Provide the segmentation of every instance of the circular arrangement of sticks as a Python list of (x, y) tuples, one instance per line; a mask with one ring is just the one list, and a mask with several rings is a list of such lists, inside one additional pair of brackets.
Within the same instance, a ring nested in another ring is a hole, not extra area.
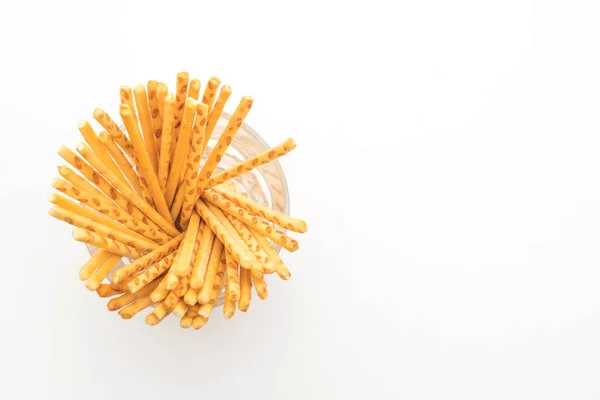
[[(286, 154), (297, 147), (292, 139), (216, 174), (220, 162), (252, 106), (254, 100), (246, 95), (242, 98), (216, 143), (202, 162), (209, 141), (231, 93), (231, 88), (215, 77), (209, 79), (200, 101), (200, 80), (189, 80), (188, 72), (179, 72), (174, 93), (169, 93), (166, 83), (149, 81), (146, 86), (120, 87), (120, 114), (125, 131), (102, 109), (96, 108), (92, 116), (104, 130), (97, 134), (89, 122), (83, 120), (78, 127), (85, 141), (76, 146), (77, 153), (62, 145), (58, 153), (70, 166), (58, 166), (59, 176), (52, 185), (56, 192), (50, 193), (50, 215), (74, 226), (73, 239), (100, 249), (80, 268), (79, 275), (88, 289), (109, 300), (108, 309), (127, 319), (155, 304), (145, 320), (148, 325), (158, 325), (169, 313), (179, 317), (181, 327), (199, 329), (207, 322), (219, 297), (224, 289), (223, 315), (230, 319), (237, 309), (246, 312), (250, 306), (252, 286), (261, 300), (268, 297), (265, 275), (276, 273), (282, 280), (290, 279), (290, 273), (272, 244), (276, 244), (289, 251), (298, 250), (298, 242), (276, 227), (303, 234), (306, 230), (306, 223), (250, 199), (233, 179)], [(115, 269), (123, 257), (132, 261)]]

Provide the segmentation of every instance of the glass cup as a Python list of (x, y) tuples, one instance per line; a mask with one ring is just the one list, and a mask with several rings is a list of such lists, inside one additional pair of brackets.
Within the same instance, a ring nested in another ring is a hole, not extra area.
[[(271, 208), (289, 215), (290, 211), (289, 193), (284, 173), (277, 159), (234, 178), (234, 181), (238, 183), (242, 190), (247, 193), (250, 199)], [(270, 148), (261, 136), (248, 125), (243, 123), (236, 134), (218, 166), (215, 174), (236, 165), (265, 151)], [(230, 114), (223, 112), (214, 130), (202, 159), (202, 166), (209, 154), (224, 130), (231, 116)], [(117, 269), (131, 262), (129, 259), (121, 259), (114, 268)], [(224, 298), (224, 290), (215, 303), (215, 307), (222, 306)], [(91, 256), (97, 252), (98, 248), (90, 245), (86, 245)], [(280, 246), (271, 242), (278, 253), (281, 248)], [(286, 233), (286, 229), (278, 228), (282, 232)], [(110, 280), (111, 274), (106, 278)], [(126, 129), (121, 126), (122, 131)]]

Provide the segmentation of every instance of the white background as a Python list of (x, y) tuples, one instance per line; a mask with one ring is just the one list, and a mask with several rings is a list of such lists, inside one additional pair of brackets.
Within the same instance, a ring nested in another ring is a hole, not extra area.
[[(339, 1), (88, 2), (40, 1), (4, 1), (0, 7), (0, 130), (0, 184), (2, 286), (0, 398), (71, 399), (141, 398), (284, 399), (600, 399), (600, 85), (600, 9), (597, 1)], [(185, 70), (205, 81), (213, 73), (234, 87), (233, 103), (246, 93), (256, 97), (248, 121), (271, 145), (293, 136), (299, 148), (281, 160), (290, 185), (293, 215), (308, 220), (309, 232), (297, 237), (302, 249), (283, 256), (294, 276), (287, 282), (271, 277), (268, 301), (254, 301), (248, 313), (226, 322), (218, 312), (201, 331), (181, 330), (174, 318), (152, 329), (140, 317), (128, 322), (105, 310), (105, 302), (86, 290), (76, 274), (87, 256), (84, 247), (70, 238), (70, 228), (47, 215), (47, 196), (60, 159), (55, 153), (61, 143), (71, 146), (82, 140), (75, 125), (98, 105), (116, 114), (119, 87), (159, 79), (174, 84), (176, 72)]]

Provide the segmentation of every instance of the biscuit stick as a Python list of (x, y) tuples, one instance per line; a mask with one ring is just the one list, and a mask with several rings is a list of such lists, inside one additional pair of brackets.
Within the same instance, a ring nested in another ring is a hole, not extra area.
[(86, 243), (99, 248), (107, 250), (115, 254), (133, 259), (138, 258), (145, 254), (124, 243), (122, 243), (80, 228), (74, 228), (72, 236), (75, 240)]
[(131, 164), (116, 143), (112, 137), (105, 132), (101, 132), (99, 136), (100, 141), (105, 147), (118, 165), (120, 169), (126, 177), (128, 182), (135, 192), (141, 195), (143, 194), (139, 181), (139, 177)]
[(253, 284), (254, 282), (254, 287), (256, 291), (259, 298), (265, 300), (268, 296), (268, 292), (266, 282), (263, 275), (262, 277), (256, 276), (252, 276)]
[(170, 207), (173, 201), (180, 179), (182, 170), (185, 163), (185, 159), (190, 145), (192, 130), (196, 109), (196, 101), (192, 99), (188, 99), (185, 104), (185, 109), (176, 147), (174, 157), (172, 159), (164, 197), (168, 206)]
[(134, 316), (139, 312), (155, 303), (151, 300), (150, 295), (142, 298), (135, 301), (119, 311), (119, 315), (124, 319), (130, 319)]
[(207, 187), (208, 188), (218, 185), (243, 174), (280, 157), (292, 151), (296, 146), (295, 142), (291, 139), (287, 139), (286, 141), (268, 150), (237, 165), (217, 174), (210, 178)]
[(142, 129), (144, 146), (148, 155), (155, 174), (158, 172), (158, 154), (155, 139), (155, 135), (150, 108), (148, 102), (147, 94), (144, 85), (138, 85), (134, 87), (134, 95), (139, 116), (139, 121)]
[(110, 284), (107, 284), (101, 283), (96, 290), (96, 293), (100, 296), (98, 297), (105, 298), (115, 296), (115, 295), (125, 293), (122, 291), (113, 289)]
[(196, 79), (194, 79), (190, 81), (188, 89), (188, 97), (198, 101), (199, 98), (199, 93), (201, 85), (200, 81)]
[(246, 224), (250, 228), (254, 229), (262, 233), (289, 251), (295, 251), (298, 249), (298, 245), (297, 241), (277, 230), (256, 215), (237, 205), (226, 198), (230, 193), (223, 191), (219, 193), (211, 190), (207, 190), (202, 194), (202, 198), (208, 201), (221, 209), (225, 212), (233, 215), (238, 219)]
[(184, 237), (184, 234), (181, 234), (170, 240), (153, 251), (125, 266), (115, 271), (112, 278), (114, 282), (120, 282), (131, 277), (149, 266), (161, 260), (178, 249), (180, 244)]
[(183, 328), (188, 328), (192, 326), (193, 319), (198, 316), (198, 313), (199, 305), (197, 304), (194, 305), (189, 307), (180, 322), (180, 326)]
[(172, 134), (172, 139), (170, 152), (171, 156), (171, 163), (174, 157), (175, 150), (178, 140), (180, 128), (182, 123), (182, 119), (187, 96), (187, 92), (189, 79), (189, 74), (186, 72), (181, 72), (177, 74), (175, 97), (174, 118), (174, 124)]
[(240, 296), (239, 267), (237, 261), (233, 257), (229, 251), (225, 251), (226, 261), (226, 299), (232, 300), (234, 303), (238, 301)]
[(141, 298), (148, 296), (154, 289), (158, 284), (157, 280), (149, 284), (137, 292), (135, 293), (126, 293), (116, 298), (112, 299), (107, 303), (107, 307), (109, 311), (113, 311), (117, 310), (126, 306), (130, 303)]
[(161, 276), (169, 269), (173, 262), (175, 257), (175, 253), (171, 253), (150, 267), (136, 275), (128, 279), (127, 288), (131, 293), (135, 293)]
[(207, 105), (209, 110), (212, 108), (213, 102), (216, 95), (217, 90), (221, 82), (219, 78), (215, 77), (211, 77), (208, 82), (203, 95), (202, 103)]
[(281, 279), (288, 280), (291, 276), (290, 271), (283, 262), (277, 252), (269, 242), (265, 236), (258, 232), (254, 230), (250, 229), (253, 235), (261, 247), (266, 253), (270, 260), (274, 264), (276, 268), (276, 272)]
[(98, 250), (89, 260), (89, 261), (84, 264), (79, 271), (79, 276), (82, 281), (87, 280), (102, 263), (111, 256), (110, 252), (106, 250)]
[(210, 255), (211, 250), (215, 236), (212, 230), (208, 226), (204, 225), (201, 236), (199, 241), (197, 254), (194, 260), (190, 280), (190, 287), (194, 289), (201, 289), (204, 283), (204, 278)]
[(98, 288), (102, 281), (110, 272), (121, 258), (121, 256), (116, 254), (111, 254), (103, 263), (92, 275), (87, 281), (85, 285), (89, 290), (94, 291)]
[(174, 109), (175, 99), (172, 93), (169, 93), (165, 101), (164, 108), (164, 116), (163, 121), (159, 162), (159, 167), (158, 178), (161, 189), (164, 193), (166, 189), (167, 181), (169, 173), (170, 160), (172, 136), (172, 132), (174, 123)]
[(223, 249), (223, 244), (218, 240), (214, 240), (207, 268), (204, 279), (204, 283), (198, 294), (197, 300), (199, 304), (205, 304), (210, 301), (213, 289), (213, 284), (215, 283), (217, 272), (221, 258)]
[(202, 150), (202, 154), (212, 134), (216, 126), (221, 115), (225, 105), (232, 92), (232, 88), (228, 85), (224, 85), (221, 89), (216, 101), (214, 107), (210, 110), (209, 117), (207, 124), (205, 139), (203, 143)]
[[(160, 96), (166, 96), (166, 86), (159, 86), (160, 84), (156, 81), (148, 81), (147, 86), (148, 101), (154, 134), (155, 145), (157, 150), (157, 156), (159, 156), (161, 135), (162, 129), (163, 119), (162, 115), (160, 111), (159, 88), (160, 87), (161, 92)], [(165, 91), (164, 94), (162, 93), (163, 87)], [(162, 100), (164, 103), (164, 98)]]
[(198, 169), (202, 155), (200, 151), (204, 137), (207, 112), (206, 104), (199, 104), (196, 108), (196, 113), (189, 150), (186, 159), (184, 177), (171, 208), (171, 215), (174, 221), (181, 210), (181, 213), (179, 225), (182, 229), (186, 229), (192, 212), (193, 212), (197, 177), (198, 173)]
[[(164, 118), (164, 103), (168, 94), (168, 88), (166, 84), (162, 82), (159, 82), (157, 88), (157, 95), (159, 114), (161, 118)], [(159, 142), (160, 137), (157, 137), (157, 147)], [(162, 123), (161, 126), (162, 128)]]
[(247, 311), (249, 307), (251, 300), (251, 274), (250, 270), (244, 269), (240, 269), (240, 298), (238, 302), (238, 309), (243, 312)]
[(100, 108), (96, 108), (93, 113), (94, 118), (109, 134), (116, 142), (129, 158), (135, 163), (135, 158), (132, 145), (127, 137), (120, 128), (115, 122), (104, 110)]
[(276, 271), (276, 267), (254, 237), (248, 227), (241, 221), (230, 214), (224, 213), (234, 228), (242, 238), (250, 250), (256, 257), (263, 267), (265, 273), (270, 274)]
[(208, 319), (214, 307), (216, 301), (221, 293), (224, 282), (225, 266), (226, 262), (225, 261), (224, 254), (221, 253), (220, 261), (218, 263), (218, 268), (214, 282), (212, 287), (212, 291), (210, 296), (209, 301), (201, 305), (198, 311), (198, 315)]
[(131, 87), (126, 86), (121, 86), (120, 89), (120, 94), (121, 104), (127, 105), (131, 111), (134, 116), (136, 116), (136, 120), (137, 119), (137, 115), (135, 107), (134, 98)]
[(187, 310), (188, 306), (183, 300), (184, 299), (180, 299), (174, 308), (172, 312), (173, 315), (180, 317), (180, 318), (184, 316)]
[(195, 243), (200, 222), (200, 218), (198, 214), (194, 213), (191, 218), (189, 226), (185, 233), (185, 237), (181, 245), (182, 247), (181, 254), (177, 262), (173, 267), (173, 272), (176, 276), (181, 277), (187, 276), (191, 273), (193, 265), (193, 251)]

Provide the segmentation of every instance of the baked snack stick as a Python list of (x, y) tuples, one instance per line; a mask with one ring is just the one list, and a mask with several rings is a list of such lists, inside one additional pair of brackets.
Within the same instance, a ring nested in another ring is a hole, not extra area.
[(127, 282), (127, 288), (131, 293), (135, 293), (150, 283), (156, 280), (166, 272), (171, 266), (173, 262), (175, 257), (175, 252), (170, 254), (153, 265), (130, 278), (129, 278), (124, 282)]
[(267, 220), (275, 224), (294, 232), (303, 233), (307, 230), (306, 222), (302, 220), (292, 217), (251, 200), (243, 195), (239, 195), (217, 188), (211, 189), (238, 206)]
[[(161, 118), (164, 118), (164, 103), (168, 94), (168, 88), (166, 84), (162, 82), (158, 82), (157, 89), (157, 97), (159, 114)], [(156, 137), (157, 141), (157, 147), (160, 141), (160, 136)], [(161, 126), (162, 128), (162, 123)]]
[[(204, 224), (202, 228), (202, 232), (197, 247), (197, 253), (194, 259), (190, 280), (190, 287), (194, 289), (201, 289), (204, 283), (204, 279), (213, 243), (215, 239), (215, 236), (212, 230)], [(198, 242), (198, 235), (197, 240)]]
[(135, 232), (125, 233), (119, 230), (115, 230), (101, 224), (92, 220), (78, 215), (70, 211), (58, 207), (54, 207), (49, 210), (49, 214), (54, 217), (77, 227), (82, 228), (106, 237), (125, 243), (131, 247), (143, 251), (150, 251), (155, 249), (160, 245), (145, 238), (139, 238)]
[(275, 266), (276, 272), (281, 279), (287, 280), (292, 276), (289, 270), (283, 262), (277, 252), (269, 242), (265, 236), (258, 232), (252, 229), (250, 229), (253, 235), (261, 247), (263, 249)]
[(138, 313), (148, 307), (155, 303), (151, 300), (150, 295), (142, 298), (135, 301), (119, 311), (119, 315), (124, 319), (130, 319)]
[[(117, 143), (133, 163), (139, 171), (139, 162), (135, 156), (132, 144), (116, 123), (111, 119), (109, 115), (99, 108), (94, 109), (94, 117)], [(138, 177), (138, 185), (141, 189), (141, 193), (137, 192), (150, 204), (153, 205), (154, 203), (151, 197), (149, 189), (146, 182), (141, 180), (141, 177)]]
[(158, 304), (152, 312), (152, 313), (148, 314), (145, 320), (146, 323), (151, 326), (154, 326), (160, 323), (165, 317), (171, 313), (172, 309), (170, 309), (165, 305), (163, 301)]
[(178, 249), (180, 244), (184, 237), (184, 233), (177, 236), (153, 251), (114, 272), (112, 278), (113, 282), (117, 283), (129, 278), (153, 264), (161, 260)]
[[(65, 146), (61, 146), (58, 153), (62, 157), (79, 171), (89, 182), (93, 182), (100, 191), (95, 188), (86, 182), (81, 188), (88, 191), (92, 194), (99, 198), (103, 198), (109, 203), (115, 203), (119, 208), (132, 217), (141, 222), (142, 226), (134, 230), (155, 241), (162, 242), (170, 237), (160, 229), (158, 225), (146, 216), (142, 210), (138, 207), (125, 196), (120, 189), (109, 182), (99, 169), (105, 168), (90, 149), (84, 145), (80, 145), (77, 150), (89, 161), (95, 161), (96, 165), (91, 166)], [(119, 181), (114, 181), (122, 188), (133, 193), (127, 186), (123, 186)], [(70, 173), (62, 167), (59, 167), (59, 173)], [(73, 182), (77, 187), (80, 184)], [(138, 194), (137, 198), (141, 199)], [(94, 166), (98, 171), (93, 168)]]
[(239, 128), (252, 107), (253, 101), (252, 97), (244, 96), (241, 100), (233, 115), (231, 117), (215, 146), (209, 155), (198, 176), (197, 191), (197, 196), (199, 196), (208, 184), (208, 180), (209, 180), (233, 139)]
[(214, 240), (207, 268), (204, 278), (204, 283), (202, 287), (198, 293), (197, 302), (200, 304), (205, 304), (209, 302), (212, 294), (212, 289), (215, 282), (216, 276), (220, 261), (222, 257), (223, 248), (223, 244), (218, 240)]
[(183, 300), (188, 306), (192, 306), (196, 304), (197, 304), (197, 302), (198, 290), (193, 288), (190, 286), (185, 294), (183, 298)]
[[(162, 227), (155, 218), (160, 215), (164, 221), (160, 222), (170, 225), (169, 230), (164, 230), (168, 233), (174, 235), (173, 230), (176, 230), (172, 224), (168, 208), (161, 190), (154, 170), (149, 157), (144, 148), (144, 145), (138, 128), (136, 119), (127, 106), (121, 105), (120, 112), (130, 137), (134, 150), (135, 154), (139, 161), (140, 167), (139, 171), (141, 176), (146, 183), (149, 189), (158, 213), (153, 208), (148, 205), (148, 210), (142, 209), (148, 217), (154, 220), (158, 225)], [(127, 193), (123, 193), (127, 198), (128, 194), (135, 195), (131, 190)], [(137, 201), (144, 201), (140, 197), (136, 195)], [(103, 174), (110, 181), (109, 176)]]
[(238, 263), (233, 257), (229, 251), (225, 251), (226, 265), (226, 291), (225, 300), (232, 300), (234, 303), (238, 301), (240, 297), (239, 267)]
[(223, 308), (223, 315), (226, 319), (230, 319), (234, 316), (236, 307), (236, 303), (237, 304), (235, 300), (229, 299), (227, 297), (224, 299)]
[(131, 87), (125, 86), (121, 86), (120, 89), (120, 94), (121, 104), (127, 105), (135, 116), (136, 116), (137, 119), (137, 113), (135, 107), (134, 98)]
[(79, 271), (79, 276), (82, 281), (90, 278), (90, 277), (99, 266), (102, 265), (111, 254), (108, 250), (99, 250), (83, 265)]
[(174, 114), (175, 98), (173, 94), (169, 92), (164, 104), (164, 113), (162, 131), (161, 146), (160, 151), (158, 176), (159, 184), (163, 193), (165, 192), (169, 173), (171, 148), (172, 136), (172, 132), (174, 124)]
[(240, 298), (238, 302), (238, 309), (243, 312), (246, 312), (249, 307), (251, 300), (251, 271), (244, 269), (240, 269)]
[(136, 221), (132, 216), (124, 212), (119, 211), (118, 208), (105, 198), (93, 195), (86, 191), (66, 181), (59, 178), (56, 178), (52, 183), (52, 187), (61, 192), (101, 213), (102, 214), (107, 215), (126, 226), (128, 228), (144, 236), (150, 230), (146, 229), (140, 229), (142, 224), (140, 221)]
[(196, 108), (196, 112), (189, 149), (186, 158), (184, 177), (171, 208), (171, 215), (174, 221), (180, 214), (179, 226), (183, 229), (186, 229), (191, 215), (194, 208), (195, 193), (198, 170), (202, 156), (201, 149), (204, 138), (205, 129), (207, 118), (207, 106), (204, 104), (198, 104)]
[(124, 293), (124, 291), (116, 290), (112, 288), (110, 284), (101, 283), (96, 290), (96, 293), (102, 298), (112, 297), (113, 296)]
[(197, 101), (199, 98), (199, 94), (201, 86), (201, 82), (197, 79), (194, 79), (190, 81), (188, 89), (188, 95), (187, 93), (188, 98), (192, 98)]
[(218, 207), (225, 212), (233, 215), (238, 219), (245, 223), (250, 228), (252, 228), (262, 233), (291, 252), (295, 251), (299, 248), (297, 241), (277, 230), (259, 217), (243, 208), (238, 206), (223, 196), (231, 194), (223, 190), (219, 193), (212, 190), (208, 190), (202, 193), (202, 198), (208, 201)]
[[(160, 142), (162, 134), (163, 117), (160, 111), (160, 101), (159, 96), (162, 97), (163, 104), (167, 94), (165, 85), (160, 86), (159, 82), (150, 80), (147, 84), (147, 89), (148, 101), (154, 134), (154, 139), (157, 152), (157, 157), (159, 157), (160, 147)], [(161, 93), (159, 94), (159, 89)]]
[(286, 141), (268, 150), (237, 165), (217, 174), (210, 178), (208, 183), (207, 188), (213, 187), (243, 174), (280, 157), (288, 153), (297, 147), (293, 139), (287, 139)]
[(263, 267), (264, 273), (269, 274), (275, 272), (276, 268), (273, 262), (271, 261), (266, 253), (254, 237), (248, 227), (241, 221), (230, 214), (225, 213), (223, 214), (227, 217), (231, 224), (242, 238), (250, 250), (256, 257)]
[[(77, 150), (90, 164), (96, 171), (128, 200), (135, 206), (161, 229), (167, 234), (173, 237), (179, 233), (170, 220), (170, 215), (168, 220), (166, 219), (160, 214), (149, 204), (135, 192), (125, 185), (120, 182), (101, 162), (94, 153), (89, 150), (86, 146), (80, 144), (77, 146)], [(157, 185), (156, 190), (160, 190)]]
[(226, 261), (223, 253), (222, 252), (219, 261), (215, 279), (212, 286), (212, 290), (208, 302), (201, 305), (198, 311), (198, 315), (208, 319), (214, 307), (215, 303), (221, 292), (225, 281), (224, 277), (225, 271), (225, 267)]
[(193, 266), (193, 251), (195, 244), (198, 230), (200, 222), (200, 218), (198, 214), (194, 213), (191, 218), (189, 226), (185, 233), (185, 237), (181, 245), (182, 249), (181, 254), (177, 262), (173, 267), (173, 272), (176, 276), (181, 277), (187, 276), (191, 273)]
[(211, 109), (219, 86), (221, 82), (219, 78), (213, 76), (209, 80), (205, 89), (202, 100), (202, 103), (207, 105), (209, 110)]
[(105, 132), (101, 132), (99, 136), (100, 141), (107, 150), (127, 179), (128, 182), (135, 192), (142, 196), (143, 193), (140, 184), (138, 175), (132, 165), (128, 160), (125, 155), (116, 143), (112, 137)]
[(91, 126), (87, 121), (80, 121), (78, 125), (78, 129), (90, 147), (98, 156), (104, 165), (125, 184), (129, 185), (129, 183), (108, 152)]
[(221, 89), (218, 96), (216, 101), (209, 113), (209, 119), (208, 119), (205, 137), (202, 148), (202, 153), (204, 153), (208, 141), (212, 134), (221, 115), (225, 105), (232, 92), (232, 88), (228, 85), (224, 85)]
[(254, 286), (255, 289), (259, 298), (263, 300), (267, 298), (268, 296), (268, 291), (266, 283), (264, 276), (251, 276)]
[(110, 300), (107, 304), (108, 311), (115, 311), (126, 306), (134, 301), (147, 296), (151, 293), (158, 284), (158, 282), (156, 281), (149, 284), (140, 290), (134, 293), (127, 292), (120, 296)]
[(141, 257), (145, 254), (144, 253), (127, 245), (127, 244), (116, 241), (81, 228), (74, 228), (72, 235), (75, 240), (86, 243), (99, 248), (107, 250), (112, 253), (125, 257), (133, 259)]
[(180, 318), (184, 316), (187, 310), (188, 306), (183, 300), (184, 299), (180, 299), (172, 311), (172, 314)]
[(94, 291), (97, 289), (103, 280), (110, 272), (122, 257), (116, 254), (111, 254), (102, 264), (92, 275), (86, 282), (85, 285), (89, 290)]
[(198, 316), (198, 313), (199, 305), (197, 304), (194, 305), (189, 307), (186, 311), (185, 315), (181, 318), (180, 325), (182, 328), (186, 329), (192, 326), (193, 319)]
[(192, 324), (193, 329), (197, 330), (204, 326), (208, 320), (208, 318), (198, 315), (193, 319)]
[(225, 247), (233, 256), (244, 269), (254, 269), (261, 272), (262, 267), (239, 236), (235, 230), (231, 230), (225, 225), (229, 223), (226, 217), (215, 215), (209, 207), (200, 199), (196, 204), (196, 209), (201, 216), (205, 221), (207, 225), (221, 241)]
[[(134, 95), (139, 117), (139, 121), (143, 136), (143, 143), (155, 174), (158, 172), (158, 153), (155, 140), (155, 135), (146, 89), (143, 85), (136, 85), (134, 88)], [(134, 151), (135, 149), (135, 143), (134, 145)]]
[(166, 186), (165, 195), (166, 204), (170, 207), (174, 199), (175, 193), (180, 181), (181, 174), (189, 147), (192, 134), (192, 128), (196, 111), (196, 101), (193, 99), (187, 99), (185, 106), (185, 110), (182, 119), (181, 129), (180, 130), (174, 156), (172, 159)]
[(51, 203), (61, 208), (72, 212), (85, 218), (91, 219), (91, 220), (115, 230), (119, 230), (123, 233), (135, 234), (139, 238), (145, 238), (144, 236), (121, 224), (112, 219), (106, 217), (102, 214), (91, 209), (83, 206), (55, 193), (51, 193), (48, 198)]
[(189, 279), (187, 276), (181, 278), (178, 283), (175, 289), (174, 289), (168, 294), (163, 303), (168, 310), (173, 310), (179, 301), (187, 291), (189, 287)]
[(179, 72), (177, 75), (175, 96), (174, 117), (174, 122), (172, 134), (172, 139), (170, 151), (170, 162), (172, 162), (175, 154), (175, 148), (177, 144), (186, 101), (189, 78), (189, 74), (186, 72)]

